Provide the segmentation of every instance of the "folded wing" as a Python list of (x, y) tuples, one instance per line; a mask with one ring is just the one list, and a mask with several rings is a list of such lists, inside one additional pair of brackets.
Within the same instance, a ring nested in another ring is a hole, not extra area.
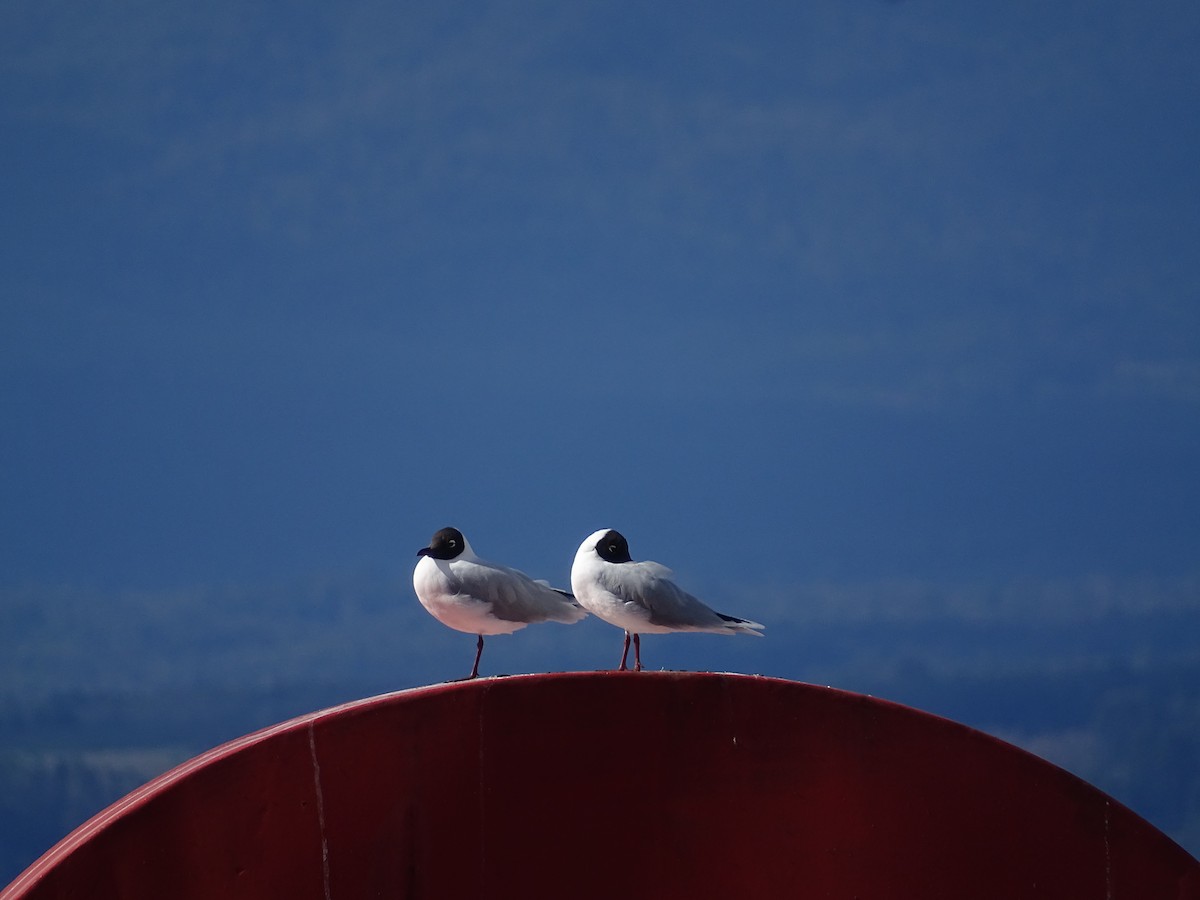
[(488, 563), (462, 561), (451, 569), (463, 592), (491, 605), (492, 616), (505, 621), (528, 623), (547, 621), (574, 623), (588, 615), (570, 594), (551, 587), (546, 583), (533, 580), (520, 571)]

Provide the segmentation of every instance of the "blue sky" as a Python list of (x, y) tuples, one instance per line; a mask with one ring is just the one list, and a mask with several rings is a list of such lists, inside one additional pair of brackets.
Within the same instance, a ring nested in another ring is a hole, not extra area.
[(7, 583), (149, 587), (266, 582), (318, 572), (406, 572), (433, 529), (458, 524), (482, 554), (564, 583), (577, 542), (599, 526), (624, 530), (636, 557), (660, 558), (708, 591), (829, 579), (1189, 575), (1200, 557), (1200, 129), (1199, 9), (1188, 2), (1015, 4), (983, 9), (933, 2), (691, 5), (688, 14), (625, 3), (388, 4), (366, 1), (279, 9), (231, 3), (6, 4), (0, 15), (0, 115), (3, 192), (0, 330), (0, 574)]

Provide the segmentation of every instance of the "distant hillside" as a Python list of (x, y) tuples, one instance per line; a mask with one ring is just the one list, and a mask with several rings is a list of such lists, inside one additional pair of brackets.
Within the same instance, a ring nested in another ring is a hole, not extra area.
[[(218, 743), (292, 716), (358, 697), (463, 676), (469, 668), (474, 640), (436, 624), (417, 604), (406, 581), (328, 577), (285, 586), (145, 593), (28, 588), (6, 591), (0, 599), (0, 884), (5, 882), (82, 820), (166, 768)], [(699, 635), (647, 636), (642, 656), (652, 668), (757, 671), (881, 696), (961, 721), (1019, 744), (1091, 781), (1148, 818), (1194, 853), (1200, 852), (1200, 648), (1200, 611), (1194, 580), (1122, 582), (1095, 578), (991, 587), (900, 582), (713, 590), (722, 607), (768, 623), (763, 642)], [(483, 673), (611, 668), (620, 653), (620, 631), (590, 619), (575, 627), (543, 626), (487, 641)]]

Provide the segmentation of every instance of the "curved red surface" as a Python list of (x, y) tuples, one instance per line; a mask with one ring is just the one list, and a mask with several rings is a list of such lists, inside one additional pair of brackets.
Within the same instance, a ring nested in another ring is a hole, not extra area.
[(966, 727), (887, 702), (803, 684), (739, 675), (643, 672), (562, 674), (483, 679), (390, 694), (311, 714), (221, 746), (155, 779), (77, 829), (0, 894), (3, 900), (22, 898), (401, 897), (714, 897), (1063, 898), (1200, 898), (1200, 863), (1142, 819), (1083, 782), (1038, 758)]

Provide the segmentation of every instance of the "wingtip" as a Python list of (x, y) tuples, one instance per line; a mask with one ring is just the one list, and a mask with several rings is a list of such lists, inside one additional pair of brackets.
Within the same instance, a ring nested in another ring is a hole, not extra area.
[(760, 637), (764, 636), (761, 632), (765, 629), (765, 625), (750, 620), (746, 620), (720, 613), (716, 613), (725, 622), (725, 627), (736, 633), (742, 633)]
[(736, 633), (749, 635), (759, 637), (765, 637), (763, 633), (765, 626), (759, 623), (744, 620), (730, 626)]

